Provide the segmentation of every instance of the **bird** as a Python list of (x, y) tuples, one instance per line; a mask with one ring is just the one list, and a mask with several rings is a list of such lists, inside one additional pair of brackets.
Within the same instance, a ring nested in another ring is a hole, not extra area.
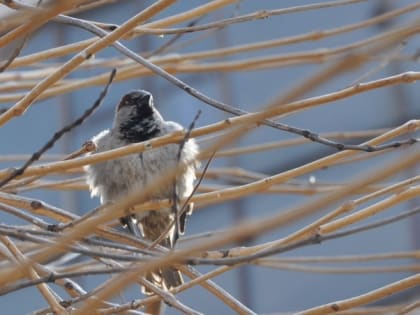
[[(192, 137), (184, 140), (183, 145), (172, 143), (160, 147), (147, 149), (143, 152), (120, 157), (116, 159), (89, 165), (85, 168), (87, 175), (87, 181), (92, 197), (96, 196), (100, 198), (101, 204), (111, 203), (132, 193), (145, 191), (146, 187), (161, 177), (176, 169), (178, 171), (175, 180), (171, 179), (163, 183), (146, 196), (147, 201), (173, 198), (175, 189), (177, 198), (187, 198), (192, 194), (199, 164), (197, 160), (199, 149), (196, 142)], [(155, 107), (153, 95), (149, 92), (144, 90), (133, 90), (123, 96), (116, 107), (113, 123), (111, 129), (104, 130), (91, 139), (97, 148), (93, 154), (119, 148), (134, 143), (138, 143), (185, 129), (179, 124), (172, 121), (166, 121)], [(128, 214), (120, 219), (121, 224), (137, 237), (141, 237), (152, 242), (161, 239), (159, 244), (170, 249), (174, 248), (177, 237), (185, 232), (186, 215), (191, 215), (193, 208), (193, 204), (189, 203), (186, 211), (177, 218), (173, 208), (146, 211), (135, 215), (123, 210)], [(180, 285), (184, 282), (180, 271), (173, 267), (169, 266), (146, 275), (146, 279), (163, 289), (168, 290)], [(163, 237), (163, 233), (167, 230), (169, 223), (173, 225), (169, 232)], [(148, 289), (143, 287), (143, 293), (152, 294)], [(173, 224), (178, 219), (177, 224)]]

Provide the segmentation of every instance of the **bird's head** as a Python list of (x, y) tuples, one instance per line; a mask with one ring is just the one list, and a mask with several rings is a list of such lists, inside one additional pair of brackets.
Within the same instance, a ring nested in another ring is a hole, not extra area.
[(116, 108), (116, 112), (114, 122), (114, 127), (119, 129), (122, 133), (127, 134), (137, 133), (140, 138), (142, 131), (146, 134), (150, 133), (150, 131), (159, 129), (159, 125), (163, 120), (159, 112), (155, 108), (153, 104), (153, 97), (151, 93), (143, 90), (133, 90), (123, 96)]
[(133, 90), (123, 96), (117, 106), (116, 111), (116, 115), (132, 116), (134, 115), (140, 118), (147, 118), (153, 115), (154, 109), (153, 102), (153, 98), (152, 94), (146, 91), (142, 90)]

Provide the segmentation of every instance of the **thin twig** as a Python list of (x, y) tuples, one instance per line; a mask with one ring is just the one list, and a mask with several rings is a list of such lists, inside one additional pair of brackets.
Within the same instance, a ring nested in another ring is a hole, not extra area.
[[(220, 110), (227, 112), (236, 116), (240, 116), (250, 114), (248, 112), (222, 102), (216, 100), (209, 97), (168, 72), (162, 68), (152, 63), (123, 45), (119, 41), (115, 41), (112, 46), (125, 55), (183, 90), (187, 93), (203, 102)], [(419, 141), (419, 139), (410, 139), (405, 141), (395, 142), (378, 146), (369, 146), (345, 144), (321, 137), (320, 135), (307, 129), (303, 129), (274, 121), (266, 118), (262, 123), (268, 126), (290, 133), (296, 134), (315, 142), (334, 148), (339, 151), (346, 150), (353, 150), (369, 152), (379, 151), (391, 148), (397, 148), (406, 145), (411, 145)], [(72, 18), (73, 20), (66, 16), (61, 16), (62, 19), (69, 19), (72, 23), (88, 30), (100, 37), (107, 35), (107, 32), (91, 23), (78, 21)]]
[(20, 41), (17, 45), (8, 59), (0, 64), (0, 73), (5, 71), (14, 60), (18, 57), (20, 53), (27, 41), (29, 37), (29, 35), (25, 35)]
[(416, 300), (418, 301), (414, 301), (414, 302), (407, 305), (402, 308), (397, 313), (396, 311), (395, 315), (403, 315), (408, 314), (412, 311), (416, 309), (420, 308), (420, 300)]
[[(186, 212), (188, 208), (187, 208), (189, 204), (192, 197), (193, 197), (200, 186), (202, 181), (203, 180), (206, 173), (210, 164), (213, 159), (216, 152), (213, 152), (213, 153), (208, 160), (203, 170), (199, 179), (195, 185), (194, 189), (185, 201), (182, 207), (179, 212), (180, 217), (181, 216)], [(150, 246), (150, 248), (153, 248), (162, 241), (163, 237), (168, 233), (175, 223), (176, 222), (171, 222), (166, 228), (159, 238), (154, 241)]]
[[(3, 187), (3, 191), (11, 192), (16, 193), (17, 191), (16, 189), (20, 187), (25, 186), (26, 189), (30, 188), (29, 184), (41, 178), (43, 176), (33, 176), (31, 177), (22, 179), (8, 184), (4, 186)], [(94, 151), (96, 149), (95, 144), (91, 141), (86, 141), (80, 149), (66, 156), (63, 160), (67, 160), (75, 158), (85, 153)], [(22, 189), (18, 190), (22, 192)], [(41, 155), (40, 158), (42, 157)]]
[(50, 140), (38, 151), (34, 153), (31, 157), (24, 165), (19, 168), (14, 170), (9, 176), (0, 181), (0, 188), (6, 184), (13, 179), (23, 174), (26, 169), (33, 163), (39, 159), (42, 155), (44, 153), (48, 150), (66, 133), (70, 131), (76, 127), (82, 124), (101, 104), (108, 91), (108, 89), (114, 78), (116, 73), (115, 68), (111, 72), (108, 82), (98, 98), (91, 107), (86, 110), (80, 117), (70, 124), (64, 127), (60, 130), (56, 132)]
[[(177, 181), (177, 176), (175, 176), (173, 182), (172, 206), (172, 210), (174, 214), (175, 231), (174, 234), (174, 244), (178, 240), (181, 233), (180, 219), (184, 214), (180, 213), (179, 204), (179, 195), (177, 189), (178, 188)], [(189, 141), (191, 132), (194, 129), (195, 125), (201, 114), (201, 110), (199, 110), (190, 124), (187, 130), (183, 139), (179, 145), (179, 148), (177, 154), (176, 161), (177, 161), (176, 165), (179, 165), (180, 163), (182, 152), (187, 141)], [(158, 239), (166, 235), (166, 233), (162, 233), (162, 235)], [(196, 163), (196, 161), (191, 161), (191, 163)]]
[[(312, 244), (319, 244), (325, 241), (344, 237), (350, 235), (387, 225), (414, 215), (420, 213), (420, 207), (416, 208), (398, 215), (375, 222), (341, 232), (333, 233), (324, 235), (316, 233), (302, 240), (278, 247), (274, 248), (269, 248), (250, 255), (217, 259), (195, 259), (193, 265), (198, 264), (228, 265), (233, 265), (235, 264), (249, 262), (265, 257), (286, 252)], [(224, 252), (227, 257), (229, 252), (228, 250)]]
[[(381, 180), (393, 174), (412, 165), (418, 161), (419, 155), (414, 153), (407, 157), (401, 158), (396, 161), (392, 165), (387, 165), (378, 169), (371, 173), (365, 174), (362, 179), (354, 181), (351, 185), (337, 192), (315, 201), (312, 201), (297, 208), (262, 220), (237, 225), (224, 235), (218, 237), (187, 248), (171, 252), (163, 257), (141, 265), (135, 272), (129, 272), (113, 278), (107, 281), (101, 286), (100, 291), (96, 293), (98, 300), (90, 298), (78, 309), (77, 314), (82, 314), (87, 310), (98, 305), (99, 300), (107, 299), (123, 288), (133, 282), (133, 276), (139, 275), (164, 266), (175, 263), (187, 256), (193, 253), (200, 252), (206, 249), (224, 245), (258, 233), (266, 232), (288, 222), (295, 221), (303, 215), (311, 214), (324, 208), (347, 196), (348, 193), (359, 187)], [(90, 220), (76, 230), (71, 231), (61, 238), (62, 241), (73, 241), (81, 238), (90, 232), (92, 227), (107, 221), (112, 217), (118, 217), (122, 210), (117, 210), (127, 206), (134, 202), (141, 200), (136, 191), (136, 195), (129, 195), (117, 204), (110, 208), (99, 217), (94, 220)], [(51, 255), (63, 250), (60, 244), (53, 246), (49, 246), (40, 253), (35, 256), (36, 259), (45, 259)], [(4, 268), (0, 273), (4, 282), (9, 281), (14, 278), (12, 274), (13, 268)], [(155, 189), (162, 182), (157, 180), (149, 189)], [(149, 193), (146, 189), (144, 194)], [(167, 177), (162, 180), (168, 180)]]
[[(27, 267), (25, 267), (25, 263), (28, 262), (26, 258), (15, 244), (6, 236), (0, 235), (0, 240), (9, 250), (12, 253), (14, 262), (18, 265), (21, 272), (28, 275), (28, 277), (34, 280), (38, 279), (39, 277), (35, 267), (32, 263)], [(57, 294), (48, 286), (44, 283), (37, 284), (37, 286), (43, 296), (50, 305), (53, 311), (58, 315), (62, 315), (66, 314), (65, 309), (58, 303), (57, 299), (59, 299)]]
[[(165, 43), (153, 51), (149, 53), (144, 56), (146, 58), (160, 54), (164, 52), (178, 40), (182, 37), (183, 33), (178, 33)], [(205, 16), (201, 16), (201, 17), (194, 20), (188, 23), (186, 27), (190, 28), (191, 27), (192, 27), (199, 22), (198, 21), (204, 17)]]
[(182, 312), (183, 314), (190, 315), (202, 315), (202, 313), (196, 311), (191, 308), (184, 305), (177, 299), (175, 297), (173, 294), (166, 290), (163, 290), (149, 281), (141, 277), (138, 281), (144, 286), (146, 287), (154, 293), (160, 296), (166, 303)]
[(333, 313), (344, 310), (353, 308), (362, 305), (369, 304), (376, 301), (410, 288), (415, 287), (420, 285), (420, 272), (411, 276), (403, 279), (381, 287), (375, 290), (373, 290), (361, 295), (347, 299), (342, 300), (315, 307), (296, 313), (298, 315), (321, 315)]

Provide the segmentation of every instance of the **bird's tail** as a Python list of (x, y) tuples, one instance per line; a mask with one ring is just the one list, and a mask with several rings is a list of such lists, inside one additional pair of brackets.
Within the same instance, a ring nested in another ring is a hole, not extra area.
[[(174, 288), (183, 284), (183, 280), (182, 275), (180, 271), (173, 267), (168, 266), (168, 267), (163, 268), (159, 271), (162, 282), (162, 287), (164, 287), (168, 290), (172, 288)], [(171, 243), (169, 237), (168, 237), (163, 240), (160, 244), (161, 245), (168, 248), (171, 248)]]
[[(181, 272), (175, 268), (169, 266), (164, 268), (156, 270), (154, 272), (147, 274), (145, 278), (162, 289), (169, 290), (176, 287), (181, 285), (184, 283)], [(141, 229), (135, 217), (130, 216), (122, 219), (123, 224), (129, 229), (129, 231), (137, 237), (145, 237), (148, 239), (153, 241), (158, 238), (154, 236), (160, 236), (160, 233), (147, 233), (150, 232), (148, 228), (145, 228), (145, 232)], [(167, 248), (172, 248), (173, 244), (169, 236), (161, 240), (159, 244)], [(143, 286), (142, 292), (148, 295), (154, 294), (153, 292), (147, 288)], [(158, 232), (155, 230), (161, 230), (155, 228), (153, 232)], [(157, 224), (156, 228), (158, 226), (161, 224)]]

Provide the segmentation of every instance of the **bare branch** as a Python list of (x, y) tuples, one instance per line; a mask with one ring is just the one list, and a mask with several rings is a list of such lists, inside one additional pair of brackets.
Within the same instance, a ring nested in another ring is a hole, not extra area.
[(56, 142), (66, 133), (70, 131), (76, 127), (82, 124), (101, 104), (108, 91), (108, 89), (116, 73), (115, 68), (111, 73), (107, 84), (97, 100), (95, 101), (93, 105), (84, 112), (81, 117), (80, 117), (70, 124), (64, 127), (60, 130), (56, 132), (50, 140), (38, 151), (34, 153), (31, 157), (24, 165), (19, 168), (14, 170), (9, 176), (4, 179), (0, 181), (0, 188), (9, 182), (13, 179), (23, 174), (26, 169), (33, 163), (39, 159), (46, 151), (53, 147)]

